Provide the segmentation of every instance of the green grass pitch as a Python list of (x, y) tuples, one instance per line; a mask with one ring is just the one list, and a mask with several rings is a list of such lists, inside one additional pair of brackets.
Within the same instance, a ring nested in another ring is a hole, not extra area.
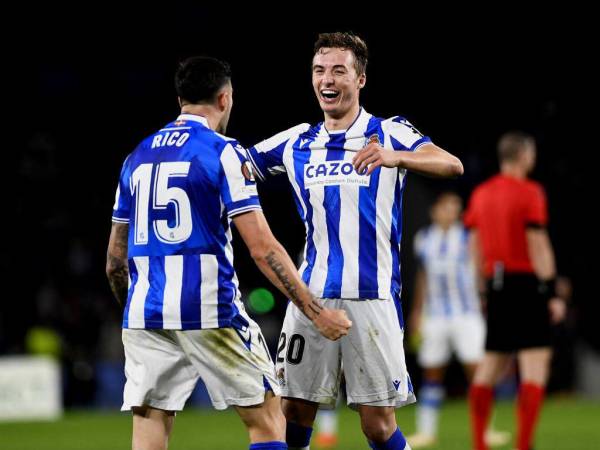
[[(131, 419), (127, 413), (104, 413), (92, 411), (68, 412), (61, 421), (50, 423), (0, 423), (0, 450), (109, 450), (130, 448)], [(552, 398), (547, 401), (541, 417), (535, 448), (545, 450), (600, 450), (600, 403), (570, 398)], [(248, 449), (248, 443), (245, 431), (234, 411), (217, 412), (210, 410), (189, 409), (177, 415), (170, 450), (190, 450), (194, 449), (219, 450)], [(449, 401), (443, 406), (438, 444), (431, 448), (437, 450), (470, 450), (467, 406), (464, 401)], [(342, 408), (340, 419), (340, 443), (336, 449), (342, 450), (369, 449), (360, 431), (358, 415), (346, 408)], [(514, 434), (514, 403), (501, 401), (497, 404), (495, 424), (497, 429), (508, 430)], [(411, 405), (397, 411), (398, 422), (405, 435), (414, 431), (414, 418), (415, 406)], [(511, 450), (513, 445), (507, 445), (500, 450)]]

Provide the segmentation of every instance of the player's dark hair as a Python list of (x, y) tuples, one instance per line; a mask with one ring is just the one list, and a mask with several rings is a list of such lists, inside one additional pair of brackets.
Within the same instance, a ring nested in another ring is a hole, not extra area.
[(513, 161), (517, 158), (521, 151), (527, 147), (535, 145), (535, 140), (533, 136), (527, 133), (520, 131), (511, 131), (503, 134), (500, 138), (497, 146), (499, 162)]
[(365, 74), (368, 61), (368, 49), (366, 43), (359, 37), (351, 32), (336, 32), (332, 33), (320, 33), (314, 47), (314, 54), (317, 54), (321, 48), (340, 48), (352, 51), (355, 57), (355, 67), (356, 71), (359, 76)]
[(449, 199), (452, 200), (457, 200), (462, 206), (462, 198), (456, 192), (452, 191), (442, 191), (436, 198), (434, 202), (434, 204), (438, 204)]
[(175, 88), (178, 96), (186, 103), (198, 104), (215, 102), (218, 91), (231, 79), (231, 70), (229, 64), (225, 62), (211, 57), (195, 56), (186, 59), (180, 63), (175, 75)]

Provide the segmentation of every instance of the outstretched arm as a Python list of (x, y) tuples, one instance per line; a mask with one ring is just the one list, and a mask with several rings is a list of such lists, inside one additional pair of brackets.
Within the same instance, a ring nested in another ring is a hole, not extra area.
[(391, 168), (396, 167), (406, 169), (426, 176), (444, 178), (452, 178), (462, 175), (464, 171), (463, 165), (459, 159), (453, 155), (439, 147), (431, 143), (422, 144), (415, 152), (388, 150), (375, 143), (371, 143), (359, 151), (353, 158), (353, 163), (357, 171), (361, 173), (367, 168), (367, 175), (380, 166)]

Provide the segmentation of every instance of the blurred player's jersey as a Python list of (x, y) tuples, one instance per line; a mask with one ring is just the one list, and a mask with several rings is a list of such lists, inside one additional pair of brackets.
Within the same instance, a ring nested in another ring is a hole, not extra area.
[(484, 262), (484, 272), (487, 277), (492, 277), (497, 267), (501, 267), (505, 273), (522, 273), (533, 274), (534, 270), (530, 260), (526, 238), (526, 229), (531, 227), (536, 228), (545, 227), (548, 221), (547, 204), (546, 197), (542, 186), (533, 180), (520, 179), (502, 174), (497, 174), (477, 187), (471, 196), (464, 218), (465, 225), (469, 228), (477, 229), (481, 245)]
[(445, 231), (440, 226), (433, 224), (420, 230), (415, 236), (414, 247), (415, 253), (421, 263), (426, 276), (426, 290), (425, 313), (430, 316), (455, 316), (480, 312), (479, 300), (476, 287), (475, 268), (470, 257), (468, 246), (468, 232), (461, 224), (457, 223)]
[(220, 135), (209, 128), (203, 116), (181, 115), (177, 120), (144, 140), (128, 157), (123, 166), (117, 191), (112, 221), (129, 224), (128, 253), (130, 285), (123, 323), (123, 328), (170, 329), (197, 329), (231, 327), (245, 329), (248, 324), (239, 298), (238, 281), (233, 266), (230, 223), (232, 216), (260, 207), (251, 165), (245, 158), (245, 152), (236, 141)]
[(361, 109), (356, 121), (345, 131), (328, 132), (323, 123), (312, 127), (308, 124), (301, 124), (262, 142), (251, 148), (248, 152), (260, 178), (285, 171), (293, 188), (298, 211), (306, 229), (306, 244), (303, 263), (300, 269), (303, 279), (315, 296), (323, 298), (343, 298), (354, 299), (391, 298), (401, 290), (400, 267), (400, 247), (402, 223), (402, 194), (405, 184), (406, 170), (378, 168), (370, 175), (358, 174), (352, 164), (353, 156), (370, 142), (377, 142), (386, 148), (402, 151), (413, 151), (431, 140), (421, 135), (408, 121), (398, 116), (386, 120), (375, 117)]

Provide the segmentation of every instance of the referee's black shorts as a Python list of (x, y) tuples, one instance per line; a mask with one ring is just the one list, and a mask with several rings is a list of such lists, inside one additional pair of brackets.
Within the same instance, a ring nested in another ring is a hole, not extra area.
[(487, 323), (486, 350), (500, 352), (512, 352), (528, 348), (551, 346), (551, 337), (550, 318), (547, 298), (538, 292), (538, 280), (534, 275), (505, 273), (502, 280), (497, 280), (496, 284), (489, 280), (487, 288)]

